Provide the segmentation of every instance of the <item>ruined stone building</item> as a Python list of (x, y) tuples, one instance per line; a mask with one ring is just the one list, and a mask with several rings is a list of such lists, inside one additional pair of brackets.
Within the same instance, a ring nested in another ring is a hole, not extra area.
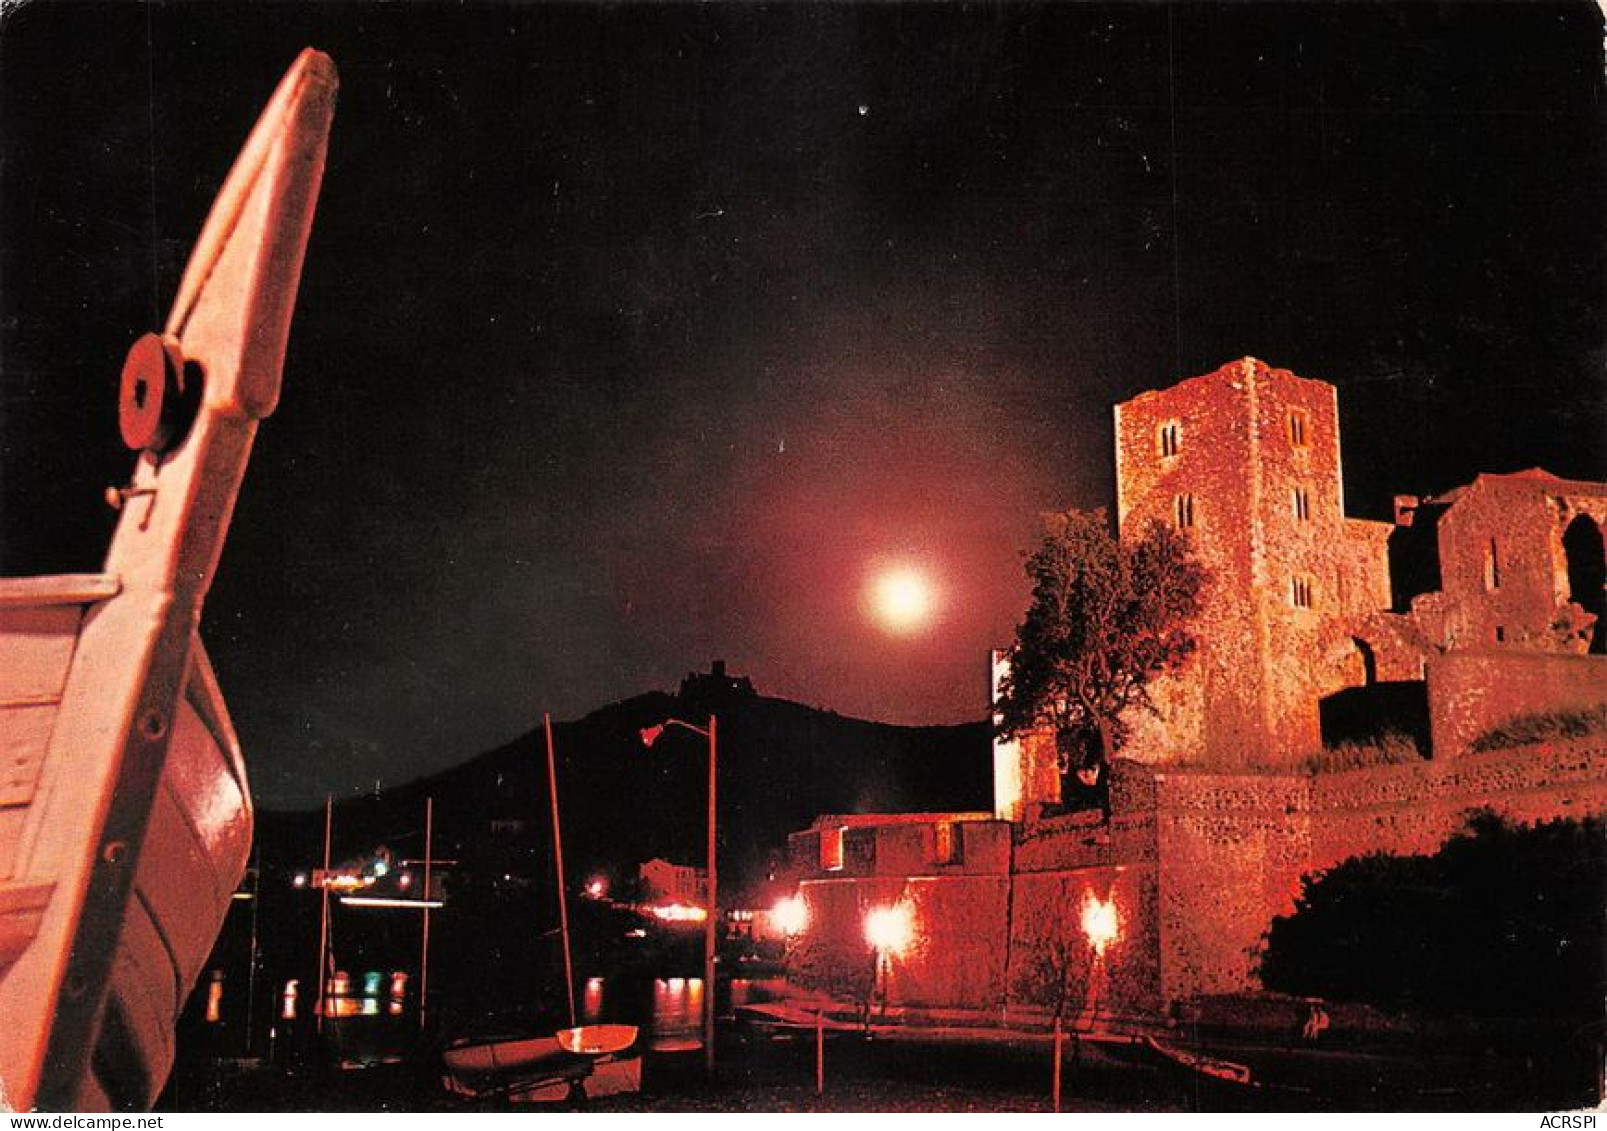
[[(855, 909), (902, 902), (923, 929), (894, 966), (889, 994), (913, 1007), (972, 1010), (1034, 1009), (1049, 966), (1070, 964), (1077, 999), (1090, 1013), (1158, 1017), (1203, 994), (1255, 989), (1254, 953), (1273, 916), (1289, 912), (1301, 876), (1365, 851), (1431, 852), (1460, 827), (1470, 809), (1493, 807), (1520, 821), (1607, 811), (1607, 738), (1601, 735), (1513, 748), (1481, 749), (1480, 738), (1517, 717), (1607, 703), (1603, 594), (1607, 484), (1563, 480), (1540, 470), (1489, 476), (1435, 498), (1398, 497), (1393, 524), (1346, 517), (1335, 387), (1248, 358), (1115, 406), (1116, 516), (1124, 538), (1157, 520), (1183, 529), (1210, 575), (1195, 628), (1200, 646), (1181, 671), (1156, 685), (1157, 714), (1130, 717), (1131, 737), (1113, 768), (1110, 828), (1093, 813), (1064, 813), (1051, 735), (995, 744), (995, 814), (872, 817), (825, 818), (792, 838), (794, 866), (813, 915), (799, 947), (806, 976), (865, 950)], [(1321, 770), (1320, 752), (1340, 742), (1392, 744), (1395, 762)], [(1096, 959), (1080, 924), (1091, 906), (1118, 930)]]

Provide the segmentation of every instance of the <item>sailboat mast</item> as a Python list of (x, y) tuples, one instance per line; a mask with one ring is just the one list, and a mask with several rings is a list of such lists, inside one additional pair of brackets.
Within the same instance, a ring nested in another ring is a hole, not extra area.
[(570, 937), (567, 914), (567, 905), (563, 862), (558, 788), (553, 734), (550, 713), (544, 712), (544, 727), (546, 742), (557, 889), (570, 1026), (577, 1026)]
[(430, 902), (432, 898), (433, 830), (433, 796), (426, 798), (424, 872), (424, 905), (422, 909), (422, 925), (419, 1006), (419, 1026), (421, 1030), (425, 1028), (427, 1017), (428, 967), (430, 930)]
[(324, 835), (323, 870), (320, 886), (321, 896), (321, 916), (318, 964), (318, 986), (316, 1028), (320, 1034), (323, 1029), (328, 971), (329, 901), (329, 873), (331, 861), (332, 809), (332, 795), (326, 795), (326, 815)]
[(250, 924), (250, 938), (248, 958), (244, 1055), (251, 1057), (254, 1023), (254, 1009), (257, 979), (258, 951), (259, 936), (258, 931), (258, 917), (261, 900), (260, 880), (261, 876), (260, 845), (255, 850), (251, 873), (253, 877)]

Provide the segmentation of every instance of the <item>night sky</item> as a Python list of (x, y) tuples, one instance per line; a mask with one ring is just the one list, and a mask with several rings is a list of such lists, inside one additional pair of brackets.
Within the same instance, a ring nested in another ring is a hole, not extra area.
[[(1008, 642), (1027, 598), (1020, 562), (1044, 509), (1105, 505), (1112, 494), (1111, 403), (1248, 354), (1339, 385), (1350, 513), (1383, 518), (1390, 497), (1538, 464), (1564, 475), (1604, 478), (1602, 22), (1595, 5), (1153, 5), (1111, 6), (10, 5), (0, 25), (0, 476), (0, 572), (16, 574), (97, 569), (113, 522), (99, 496), (133, 464), (116, 435), (116, 380), (128, 342), (160, 322), (213, 193), (278, 76), (305, 44), (333, 55), (343, 86), (277, 414), (264, 424), (203, 625), (263, 802), (282, 805), (401, 780), (466, 758), (533, 726), (674, 681), (720, 656), (770, 694), (890, 722), (959, 722), (985, 714), (987, 648)], [(935, 617), (920, 632), (891, 634), (864, 613), (865, 584), (891, 564), (922, 569), (936, 588)]]

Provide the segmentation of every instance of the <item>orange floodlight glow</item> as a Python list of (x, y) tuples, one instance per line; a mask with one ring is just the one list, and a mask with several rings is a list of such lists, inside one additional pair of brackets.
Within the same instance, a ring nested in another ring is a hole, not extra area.
[(808, 913), (806, 905), (800, 896), (790, 896), (779, 900), (772, 909), (771, 918), (777, 928), (788, 936), (800, 934), (808, 926)]
[(1100, 900), (1090, 892), (1084, 899), (1081, 914), (1081, 926), (1097, 956), (1102, 956), (1107, 946), (1119, 936), (1119, 923), (1114, 900)]
[(881, 954), (889, 956), (902, 953), (909, 945), (913, 937), (913, 925), (911, 911), (906, 904), (873, 908), (867, 915), (865, 921), (865, 937), (868, 943)]

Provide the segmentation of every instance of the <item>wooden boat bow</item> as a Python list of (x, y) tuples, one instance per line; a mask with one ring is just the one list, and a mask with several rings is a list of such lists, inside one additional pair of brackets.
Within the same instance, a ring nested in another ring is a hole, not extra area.
[(338, 79), (328, 57), (308, 49), (290, 67), (235, 162), (202, 229), (163, 332), (138, 341), (125, 368), (120, 418), (125, 436), (139, 451), (131, 484), (112, 493), (122, 511), (102, 575), (0, 582), (0, 732), (7, 772), (0, 784), (0, 1019), (0, 1096), (12, 1107), (81, 1110), (144, 1108), (153, 1102), (171, 1067), (174, 1022), (216, 936), (249, 851), (253, 815), (239, 747), (214, 675), (196, 633), (259, 421), (277, 405), (286, 340), (323, 168)]

